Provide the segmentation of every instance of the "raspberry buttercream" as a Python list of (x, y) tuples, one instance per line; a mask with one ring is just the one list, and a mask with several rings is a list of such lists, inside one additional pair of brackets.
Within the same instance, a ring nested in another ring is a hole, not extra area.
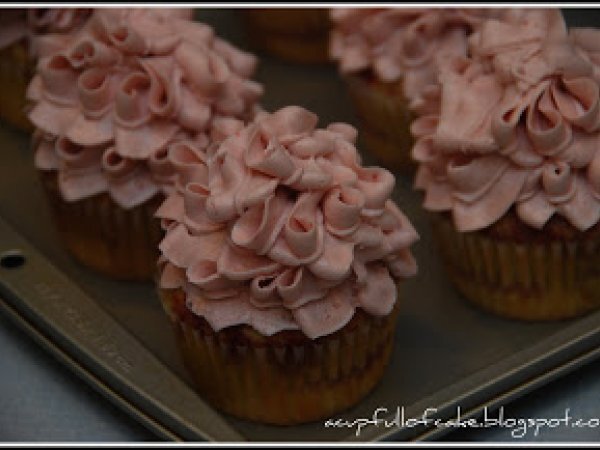
[(29, 55), (34, 58), (42, 57), (60, 49), (68, 42), (68, 35), (74, 33), (82, 28), (93, 10), (84, 8), (62, 8), (46, 9), (33, 8), (29, 9), (20, 9), (4, 10), (0, 12), (0, 50), (25, 39), (29, 46)]
[(330, 42), (330, 56), (337, 61), (342, 74), (358, 73), (369, 70), (378, 80), (388, 83), (402, 80), (404, 95), (411, 103), (410, 107), (418, 113), (428, 110), (427, 97), (435, 96), (438, 89), (437, 73), (443, 66), (456, 57), (464, 57), (467, 53), (468, 37), (486, 17), (500, 14), (496, 9), (464, 9), (442, 8), (435, 9), (415, 8), (389, 8), (385, 9), (365, 8), (346, 9), (342, 8), (333, 8), (330, 14), (333, 25)]
[(71, 37), (64, 49), (40, 60), (37, 74), (28, 88), (28, 97), (34, 105), (28, 116), (37, 129), (34, 141), (36, 167), (43, 170), (57, 170), (60, 192), (66, 201), (75, 201), (107, 191), (121, 207), (130, 208), (142, 203), (159, 192), (170, 193), (174, 170), (169, 154), (172, 147), (185, 140), (202, 149), (225, 132), (229, 121), (248, 120), (254, 116), (257, 101), (262, 94), (262, 86), (249, 79), (255, 69), (257, 61), (254, 56), (241, 51), (216, 36), (210, 26), (180, 18), (181, 12), (172, 13), (167, 10), (97, 9), (83, 29)]
[(561, 215), (582, 232), (597, 223), (600, 218), (600, 134), (599, 81), (591, 52), (595, 46), (585, 32), (578, 32), (570, 38), (560, 10), (515, 10), (501, 20), (487, 20), (471, 38), (471, 56), (460, 61), (456, 61), (441, 74), (441, 103), (439, 111), (419, 118), (413, 123), (412, 130), (417, 139), (412, 155), (420, 163), (415, 184), (425, 191), (424, 208), (434, 211), (451, 211), (457, 229), (464, 232), (482, 229), (494, 223), (512, 208), (523, 222), (535, 228), (542, 228), (555, 213)]
[(382, 168), (362, 167), (354, 143), (357, 133), (352, 126), (338, 123), (319, 130), (316, 115), (299, 107), (290, 106), (271, 114), (261, 113), (253, 123), (207, 151), (191, 146), (180, 146), (176, 152), (180, 161), (188, 161), (178, 172), (177, 190), (163, 204), (157, 213), (168, 232), (159, 247), (162, 253), (160, 287), (167, 289), (182, 288), (186, 293), (189, 308), (209, 322), (215, 331), (234, 325), (247, 324), (266, 336), (281, 331), (299, 329), (312, 339), (332, 333), (341, 328), (353, 317), (356, 307), (376, 316), (388, 315), (396, 302), (395, 279), (413, 276), (418, 269), (409, 248), (419, 237), (410, 222), (390, 198), (395, 182), (391, 173)]

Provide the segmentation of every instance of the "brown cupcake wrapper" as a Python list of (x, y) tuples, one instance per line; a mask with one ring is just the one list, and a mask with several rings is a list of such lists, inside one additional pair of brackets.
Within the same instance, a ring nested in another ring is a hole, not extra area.
[(600, 240), (550, 240), (544, 243), (521, 243), (490, 238), (485, 231), (462, 233), (456, 231), (450, 218), (436, 215), (433, 224), (434, 234), (452, 281), (468, 300), (487, 311), (509, 318), (537, 321), (565, 319), (582, 315), (600, 307)]
[(58, 188), (57, 171), (40, 171), (42, 184), (49, 201), (58, 232), (64, 244), (71, 254), (83, 265), (112, 278), (127, 280), (148, 281), (152, 280), (156, 271), (156, 263), (159, 255), (158, 246), (163, 234), (159, 220), (152, 216), (161, 203), (162, 195), (158, 195), (139, 206), (126, 210), (117, 205), (106, 193), (69, 203), (63, 199)]
[(24, 131), (32, 131), (33, 128), (26, 115), (26, 93), (27, 87), (33, 75), (35, 68), (34, 62), (28, 55), (27, 45), (25, 41), (21, 41), (1, 50), (0, 51), (0, 118), (11, 125)]
[(330, 23), (327, 9), (247, 9), (242, 11), (247, 34), (251, 45), (255, 48), (271, 55), (290, 62), (312, 64), (327, 63), (329, 59), (328, 54), (328, 45)]
[(416, 166), (411, 156), (413, 141), (410, 131), (410, 126), (412, 115), (408, 108), (408, 103), (405, 99), (402, 90), (402, 82), (390, 83), (384, 83), (373, 80), (369, 81), (366, 75), (355, 74), (346, 76), (346, 84), (361, 124), (360, 136), (366, 149), (372, 153), (386, 165), (400, 171), (413, 172)]
[(207, 331), (180, 319), (173, 309), (173, 299), (178, 290), (161, 290), (161, 297), (165, 311), (172, 321), (182, 355), (200, 394), (216, 408), (239, 418), (276, 425), (290, 425), (328, 418), (353, 405), (370, 392), (381, 378), (390, 358), (398, 310), (397, 305), (389, 316), (379, 318), (366, 315), (331, 335), (312, 340), (307, 338), (302, 341), (279, 339), (274, 341), (231, 338), (231, 333)]

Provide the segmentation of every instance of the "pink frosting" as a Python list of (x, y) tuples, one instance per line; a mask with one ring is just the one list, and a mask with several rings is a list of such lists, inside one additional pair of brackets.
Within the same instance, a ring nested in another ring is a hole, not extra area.
[(425, 191), (424, 208), (434, 211), (451, 211), (458, 230), (466, 232), (482, 229), (494, 223), (513, 207), (521, 221), (533, 227), (541, 229), (554, 214), (560, 214), (579, 230), (586, 230), (600, 220), (600, 136), (599, 81), (590, 50), (596, 47), (599, 33), (577, 32), (569, 38), (560, 10), (514, 10), (502, 20), (487, 20), (471, 38), (471, 57), (449, 67), (441, 75), (441, 104), (439, 110), (415, 120), (411, 130), (418, 139), (413, 149), (413, 156), (420, 164), (414, 184)]
[[(93, 9), (85, 8), (31, 8), (23, 9), (1, 10), (0, 15), (0, 49), (5, 48), (23, 39), (27, 39), (30, 43), (29, 50), (31, 56), (37, 58), (47, 56), (64, 48), (70, 41), (68, 35), (76, 32), (82, 28), (92, 13)], [(157, 8), (155, 13), (168, 17), (174, 17), (184, 19), (193, 19), (193, 9), (185, 8)], [(143, 9), (133, 9), (132, 14), (144, 14)]]
[(600, 43), (598, 40), (600, 36), (598, 29), (594, 28), (571, 28), (569, 31), (569, 37), (581, 57), (592, 64), (594, 77), (600, 83)]
[(76, 32), (82, 28), (93, 10), (84, 8), (59, 8), (49, 9), (31, 8), (26, 10), (22, 9), (4, 10), (0, 13), (0, 48), (5, 48), (23, 39), (28, 40), (30, 56), (36, 58), (45, 56), (64, 47), (68, 41), (68, 35)]
[(184, 168), (176, 190), (157, 211), (168, 233), (160, 245), (162, 256), (161, 288), (184, 288), (192, 311), (206, 319), (216, 331), (232, 325), (248, 324), (266, 336), (286, 329), (299, 329), (312, 339), (335, 332), (349, 321), (358, 307), (375, 316), (389, 315), (396, 300), (395, 279), (409, 277), (416, 273), (416, 265), (409, 248), (419, 237), (411, 224), (390, 198), (395, 182), (391, 172), (377, 167), (362, 167), (354, 143), (357, 130), (346, 124), (333, 124), (324, 129), (316, 129), (317, 116), (299, 107), (290, 106), (271, 114), (263, 113), (249, 126), (203, 153), (180, 149), (180, 158), (190, 162)]
[(256, 58), (239, 50), (217, 37), (209, 26), (178, 17), (163, 10), (100, 9), (95, 11), (85, 27), (73, 37), (64, 49), (40, 60), (37, 73), (29, 86), (28, 97), (34, 105), (28, 116), (38, 130), (36, 145), (36, 167), (45, 170), (58, 170), (60, 192), (67, 201), (74, 201), (106, 191), (123, 208), (132, 208), (160, 192), (169, 193), (174, 179), (174, 168), (178, 163), (170, 158), (171, 149), (184, 145), (203, 150), (213, 142), (239, 130), (254, 115), (256, 102), (262, 94), (262, 86), (248, 78), (256, 68)]
[(452, 59), (466, 55), (469, 35), (484, 19), (499, 14), (495, 9), (462, 9), (442, 8), (434, 9), (392, 8), (384, 9), (362, 8), (351, 9), (333, 8), (330, 14), (333, 24), (330, 42), (330, 56), (338, 62), (341, 73), (345, 74), (369, 71), (378, 79), (384, 82), (394, 82), (402, 79), (405, 96), (412, 102), (411, 107), (419, 113), (429, 108), (428, 98), (436, 93), (438, 71)]

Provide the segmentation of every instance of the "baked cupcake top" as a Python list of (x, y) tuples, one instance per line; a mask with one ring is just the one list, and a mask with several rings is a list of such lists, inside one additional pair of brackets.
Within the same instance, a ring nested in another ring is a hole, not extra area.
[(271, 114), (261, 113), (254, 122), (217, 145), (204, 150), (192, 146), (178, 147), (178, 158), (189, 162), (179, 173), (175, 191), (157, 211), (167, 231), (162, 244), (160, 288), (182, 288), (187, 294), (188, 307), (196, 314), (206, 319), (215, 331), (234, 325), (247, 324), (265, 336), (284, 330), (300, 330), (313, 339), (339, 330), (352, 318), (357, 307), (375, 316), (389, 315), (396, 301), (395, 279), (413, 276), (418, 269), (409, 248), (419, 237), (410, 222), (390, 198), (395, 182), (393, 175), (383, 168), (362, 167), (354, 143), (357, 133), (349, 124), (335, 123), (324, 129), (317, 128), (318, 116), (300, 107), (290, 106)]
[(28, 88), (28, 99), (34, 104), (28, 116), (37, 129), (34, 140), (36, 167), (43, 170), (57, 170), (60, 191), (65, 200), (74, 201), (107, 191), (121, 207), (130, 208), (142, 203), (161, 191), (168, 193), (171, 188), (173, 168), (168, 155), (171, 147), (183, 140), (191, 140), (202, 149), (223, 134), (220, 130), (237, 125), (237, 119), (250, 120), (255, 112), (256, 102), (262, 94), (262, 86), (249, 79), (255, 69), (257, 61), (254, 56), (243, 52), (217, 37), (209, 26), (176, 17), (161, 10), (103, 10), (96, 10), (84, 28), (71, 38), (70, 44), (60, 51), (40, 60), (36, 75)]
[[(464, 232), (482, 229), (492, 225), (513, 208), (519, 218), (527, 225), (540, 230), (555, 213), (561, 215), (578, 230), (586, 230), (600, 220), (600, 138), (599, 78), (585, 47), (570, 39), (560, 10), (515, 10), (500, 20), (488, 20), (471, 39), (471, 57), (455, 63), (441, 74), (441, 104), (438, 113), (416, 119), (412, 126), (413, 133), (418, 139), (413, 149), (413, 156), (420, 164), (414, 185), (425, 191), (424, 208), (433, 211), (451, 211), (457, 229)], [(587, 44), (595, 45), (580, 36)]]
[(435, 9), (413, 8), (390, 8), (386, 9), (360, 8), (353, 9), (333, 8), (330, 13), (333, 26), (330, 38), (330, 56), (338, 62), (340, 72), (344, 74), (367, 72), (382, 82), (395, 82), (402, 79), (405, 97), (415, 103), (411, 108), (419, 110), (420, 95), (428, 95), (427, 90), (436, 89), (438, 70), (447, 60), (467, 54), (467, 38), (484, 18), (497, 14), (497, 10), (489, 9), (461, 9), (443, 8)]

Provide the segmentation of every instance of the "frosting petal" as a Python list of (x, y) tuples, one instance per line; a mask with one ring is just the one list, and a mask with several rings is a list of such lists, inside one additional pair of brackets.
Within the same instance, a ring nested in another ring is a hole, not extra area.
[(358, 179), (357, 184), (358, 189), (363, 193), (365, 200), (365, 208), (371, 210), (378, 210), (384, 207), (385, 203), (391, 194), (394, 188), (395, 180), (393, 176), (388, 170), (381, 168), (376, 168), (370, 167), (357, 170)]
[(217, 263), (216, 261), (200, 259), (186, 269), (186, 279), (190, 282), (203, 289), (210, 291), (220, 291), (229, 289), (237, 285), (237, 283), (229, 279), (219, 272)]
[(44, 89), (43, 93), (44, 97), (60, 106), (75, 106), (77, 99), (77, 71), (72, 68), (68, 60), (64, 55), (59, 53), (51, 56), (40, 61), (38, 70)]
[(393, 282), (389, 275), (388, 270), (385, 266), (377, 265), (376, 266), (367, 268), (368, 273), (367, 278), (368, 282), (359, 290), (357, 296), (358, 304), (367, 312), (376, 316), (384, 316), (391, 312), (396, 301), (397, 291), (397, 287)]
[(589, 186), (585, 181), (583, 177), (576, 176), (574, 182), (576, 191), (572, 197), (567, 201), (557, 205), (557, 209), (577, 228), (581, 230), (586, 230), (596, 224), (600, 218), (600, 211), (598, 199), (594, 197)]
[(295, 106), (289, 106), (281, 109), (259, 121), (261, 129), (268, 135), (277, 137), (281, 143), (286, 144), (290, 143), (298, 139), (314, 129), (318, 121), (318, 119), (316, 115), (302, 108)]
[(325, 297), (329, 291), (330, 284), (325, 281), (318, 278), (302, 267), (295, 269), (288, 269), (280, 274), (277, 280), (277, 292), (283, 300), (283, 304), (286, 308), (295, 309), (311, 301)]
[(210, 259), (216, 261), (220, 253), (220, 248), (225, 241), (226, 235), (224, 232), (216, 232), (204, 235), (192, 236), (186, 229), (185, 225), (179, 224), (170, 230), (160, 244), (159, 248), (164, 256), (172, 263), (178, 267), (185, 268), (189, 267), (196, 261), (200, 259)]
[(231, 238), (233, 243), (241, 247), (256, 251), (260, 255), (264, 255), (269, 251), (284, 225), (287, 220), (290, 209), (290, 205), (283, 195), (279, 192), (268, 198), (264, 203), (255, 205), (247, 209), (235, 222), (231, 230)]
[(340, 239), (325, 231), (323, 243), (323, 253), (316, 261), (308, 265), (309, 269), (314, 273), (327, 280), (339, 280), (343, 278), (349, 273), (353, 259), (353, 250), (354, 244)]
[(325, 198), (323, 205), (324, 217), (328, 231), (337, 235), (346, 235), (356, 230), (360, 222), (360, 214), (365, 205), (365, 197), (361, 190), (345, 185), (332, 189)]
[(306, 304), (296, 309), (292, 310), (292, 315), (306, 335), (311, 339), (315, 339), (334, 330), (338, 330), (348, 323), (354, 314), (355, 307), (349, 300), (352, 296), (350, 287), (346, 282), (339, 287), (332, 289), (326, 299), (314, 301)]
[(193, 231), (195, 234), (214, 231), (222, 228), (222, 224), (213, 222), (208, 216), (206, 212), (206, 201), (210, 193), (205, 185), (195, 182), (190, 182), (186, 184), (183, 194), (183, 202), (184, 214), (183, 221), (189, 229)]
[(41, 101), (40, 103), (36, 104), (28, 114), (29, 119), (35, 127), (47, 133), (55, 136), (62, 135), (69, 129), (75, 120), (78, 114), (77, 108), (64, 107), (58, 108), (45, 101)]
[(236, 246), (228, 245), (224, 249), (217, 262), (219, 272), (228, 278), (234, 280), (248, 280), (253, 278), (258, 275), (268, 275), (278, 270), (279, 264), (265, 257), (258, 255)]
[(35, 165), (43, 170), (57, 170), (60, 164), (60, 160), (56, 154), (54, 141), (38, 134), (34, 134), (33, 140), (36, 151), (34, 158), (35, 158)]
[(205, 186), (208, 182), (208, 169), (206, 165), (206, 158), (204, 154), (192, 141), (186, 140), (173, 142), (168, 148), (167, 155), (169, 161), (177, 172), (177, 184), (183, 190), (188, 183), (196, 182)]
[(527, 174), (526, 172), (515, 168), (509, 167), (501, 176), (488, 194), (482, 197), (480, 202), (471, 204), (461, 201), (457, 201), (454, 206), (453, 213), (454, 222), (458, 230), (463, 231), (471, 231), (488, 226), (503, 216), (514, 202), (522, 187)]
[(104, 116), (98, 120), (92, 120), (88, 119), (83, 115), (77, 114), (72, 123), (65, 127), (64, 136), (70, 140), (84, 146), (94, 146), (109, 145), (114, 140), (114, 127), (109, 115)]
[(296, 204), (293, 208), (288, 219), (285, 224), (283, 230), (283, 234), (287, 244), (291, 251), (300, 258), (307, 258), (319, 251), (318, 245), (319, 241), (319, 237), (323, 232), (319, 230), (322, 226), (322, 221), (318, 219), (322, 213), (317, 214), (318, 205), (322, 197), (322, 193), (318, 192), (314, 193), (308, 192), (302, 194), (298, 199)]
[(109, 179), (109, 192), (114, 201), (120, 206), (125, 209), (130, 209), (149, 200), (160, 192), (158, 187), (147, 170), (143, 169), (139, 169), (125, 177)]
[(501, 91), (497, 81), (494, 77), (488, 76), (479, 77), (467, 85), (467, 80), (460, 76), (449, 75), (443, 80), (444, 86), (442, 93), (442, 99), (439, 122), (436, 132), (433, 138), (436, 146), (442, 149), (458, 147), (464, 152), (474, 151), (483, 153), (494, 151), (497, 147), (491, 133), (490, 125), (492, 118), (491, 112), (500, 99)]
[(250, 142), (246, 155), (246, 164), (253, 169), (270, 176), (282, 179), (286, 179), (292, 175), (295, 171), (295, 165), (287, 151), (276, 139), (271, 139), (265, 144), (263, 137), (257, 129), (254, 137)]

